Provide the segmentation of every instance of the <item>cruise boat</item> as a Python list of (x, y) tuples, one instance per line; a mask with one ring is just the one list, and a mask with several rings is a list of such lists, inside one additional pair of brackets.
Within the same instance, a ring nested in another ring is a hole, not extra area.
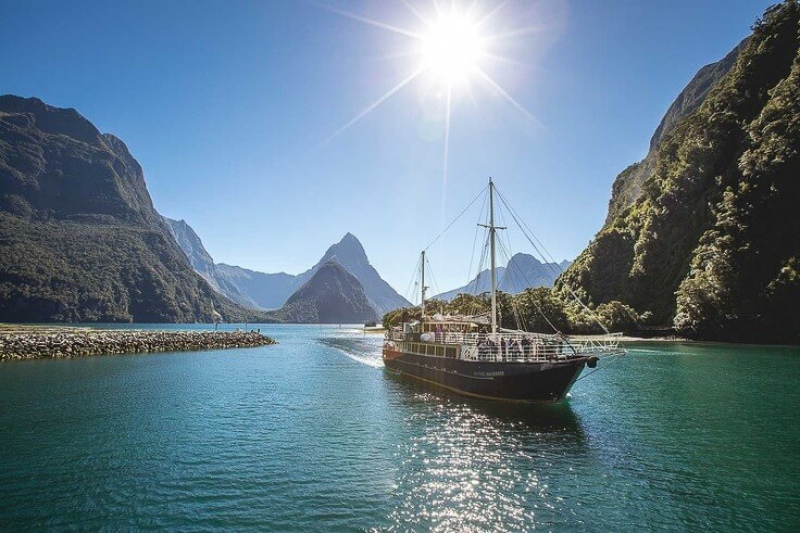
[(585, 367), (595, 368), (601, 356), (625, 355), (625, 349), (620, 345), (618, 333), (599, 336), (570, 336), (559, 333), (547, 334), (499, 328), (498, 324), (496, 258), (496, 231), (501, 227), (495, 226), (494, 183), (489, 179), (489, 219), (487, 225), (491, 265), (491, 311), (488, 315), (462, 316), (425, 315), (425, 258), (422, 252), (421, 319), (404, 322), (386, 332), (382, 356), (386, 369), (402, 376), (429, 383), (465, 396), (510, 402), (553, 403), (562, 401)]

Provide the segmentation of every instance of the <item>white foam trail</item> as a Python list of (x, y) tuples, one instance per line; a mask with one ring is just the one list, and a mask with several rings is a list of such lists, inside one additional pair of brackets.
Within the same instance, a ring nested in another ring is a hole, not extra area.
[(341, 334), (336, 336), (333, 340), (343, 340), (352, 341), (352, 345), (344, 347), (336, 342), (328, 342), (322, 340), (323, 344), (339, 352), (354, 361), (375, 368), (381, 368), (384, 366), (381, 356), (381, 350), (382, 338), (367, 337), (363, 335), (363, 331), (355, 330), (344, 330)]
[(384, 365), (382, 359), (378, 358), (376, 359), (363, 356), (359, 356), (354, 354), (349, 353), (343, 350), (337, 348), (337, 352), (338, 351), (343, 354), (350, 359), (374, 368), (382, 368)]

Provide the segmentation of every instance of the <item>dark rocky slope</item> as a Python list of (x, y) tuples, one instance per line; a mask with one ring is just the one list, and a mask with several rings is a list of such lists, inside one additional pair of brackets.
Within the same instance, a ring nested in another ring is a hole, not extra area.
[(378, 314), (370, 302), (359, 280), (336, 262), (330, 261), (318, 267), (310, 279), (290, 297), (283, 308), (270, 314), (275, 318), (283, 322), (300, 323), (364, 323), (377, 320)]
[(397, 293), (389, 284), (382, 279), (376, 270), (370, 263), (362, 244), (354, 235), (347, 233), (339, 242), (331, 246), (316, 265), (307, 271), (297, 276), (296, 287), (301, 285), (313, 276), (317, 271), (322, 266), (332, 261), (340, 265), (359, 280), (372, 306), (381, 314), (394, 309), (410, 305), (408, 301)]
[(218, 312), (227, 321), (264, 319), (263, 315), (239, 307), (217, 293), (194, 272), (152, 204), (141, 168), (120, 139), (100, 132), (75, 110), (52, 107), (37, 99), (8, 95), (0, 97), (0, 321), (19, 322), (71, 321), (76, 322), (167, 322), (212, 321)]

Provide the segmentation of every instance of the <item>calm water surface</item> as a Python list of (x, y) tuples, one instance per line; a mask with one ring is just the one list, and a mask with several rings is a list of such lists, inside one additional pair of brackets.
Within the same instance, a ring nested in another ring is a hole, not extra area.
[(467, 400), (408, 383), (385, 373), (380, 362), (380, 337), (345, 328), (297, 326), (261, 326), (281, 345), (254, 349), (10, 363), (0, 364), (0, 530), (39, 529), (333, 531), (510, 531), (731, 530), (796, 531), (800, 528), (800, 353), (799, 349), (717, 345), (635, 345), (627, 357), (576, 384), (567, 403), (554, 407), (515, 407)]

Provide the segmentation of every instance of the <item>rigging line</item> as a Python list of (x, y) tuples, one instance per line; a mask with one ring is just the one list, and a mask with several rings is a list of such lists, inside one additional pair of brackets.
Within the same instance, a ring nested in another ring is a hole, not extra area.
[[(485, 279), (480, 276), (481, 270), (488, 255), (489, 245), (488, 238), (484, 245), (481, 257), (478, 266), (478, 273), (475, 278), (468, 283), (465, 287), (464, 293), (474, 296), (478, 296), (479, 283), (481, 279)], [(472, 301), (471, 314), (478, 314), (478, 311), (484, 312), (478, 308), (478, 300), (476, 299)]]
[[(534, 239), (538, 242), (542, 249), (544, 249), (544, 247), (532, 231), (525, 225), (524, 221), (521, 220), (513, 209), (503, 197), (499, 195), (502, 203), (510, 210), (512, 218), (519, 227), (525, 237), (544, 262), (551, 270), (552, 273), (557, 274), (552, 265), (556, 264), (545, 248), (545, 253), (542, 252), (533, 240)], [(526, 227), (529, 233), (532, 235), (530, 237), (526, 231)], [(546, 254), (550, 259), (549, 263)]]
[(411, 292), (411, 288), (417, 280), (418, 276), (418, 268), (415, 266), (412, 272), (412, 275), (404, 295), (407, 300), (413, 304), (413, 297)]
[[(607, 334), (611, 334), (607, 327), (603, 324), (596, 312), (592, 310), (585, 304), (581, 300), (570, 286), (564, 283), (564, 286), (569, 292), (578, 304), (590, 314), (594, 320), (603, 330)], [(525, 232), (526, 225), (517, 218), (513, 210), (502, 196), (498, 194), (502, 202), (506, 205), (512, 213), (512, 217), (518, 225), (529, 242), (545, 261), (548, 259), (542, 253), (531, 239)], [(547, 256), (554, 262), (552, 257), (548, 252)], [(531, 230), (531, 234), (535, 237), (535, 236)]]
[(533, 240), (537, 242), (543, 251), (541, 251), (534, 245), (533, 245), (551, 272), (556, 277), (564, 272), (559, 263), (557, 263), (543, 244), (536, 235), (519, 216), (510, 204), (501, 195), (501, 200), (512, 213), (512, 216), (528, 240), (531, 240), (525, 232), (529, 232)]
[(449, 229), (475, 202), (485, 192), (488, 187), (488, 184), (464, 209), (435, 239), (424, 248), (424, 252), (431, 248)]
[(480, 285), (481, 280), (486, 278), (482, 278), (481, 275), (483, 272), (486, 259), (489, 253), (489, 244), (488, 238), (484, 245), (481, 257), (479, 261), (478, 268), (478, 272), (473, 280), (468, 285), (468, 291), (469, 289), (469, 285), (472, 285), (472, 294), (477, 295)]
[[(501, 195), (501, 200), (506, 206), (512, 214), (512, 217), (520, 228), (525, 236), (529, 241), (540, 256), (550, 271), (557, 277), (563, 270), (536, 235), (507, 201)], [(530, 241), (536, 241), (538, 245)]]
[[(517, 329), (522, 330), (528, 325), (521, 312), (516, 298), (512, 294), (511, 301), (512, 309), (517, 327)], [(503, 255), (508, 258), (506, 270), (504, 274), (504, 279), (510, 276), (512, 284), (514, 280), (511, 265), (511, 256), (510, 249), (506, 248), (506, 244), (501, 241), (500, 244)], [(555, 332), (559, 332), (548, 318), (534, 301), (534, 305), (539, 313)], [(522, 275), (523, 279), (525, 277), (523, 273)]]
[(416, 261), (414, 268), (414, 287), (411, 294), (412, 298), (411, 301), (421, 305), (421, 297), (419, 289), (421, 284), (422, 274), (419, 261)]
[(503, 274), (502, 278), (498, 282), (498, 290), (500, 290), (499, 287), (507, 280), (513, 283), (513, 278), (509, 278), (509, 270), (508, 266), (511, 261), (511, 251), (509, 246), (501, 238), (497, 241), (500, 254), (500, 258), (506, 265)]
[(583, 303), (577, 295), (570, 286), (565, 283), (564, 282), (564, 286), (570, 293), (579, 305), (590, 314), (606, 334), (610, 334), (610, 331), (604, 324), (600, 319), (598, 314)]
[(430, 262), (426, 255), (426, 271), (430, 276), (432, 281), (432, 285), (435, 287), (437, 296), (441, 291), (440, 288), (434, 274), (433, 275), (433, 270)]
[(522, 218), (505, 198), (501, 193), (497, 192), (503, 203), (510, 212), (515, 215), (515, 219), (522, 229), (525, 230), (531, 234), (533, 238), (544, 251), (545, 252), (542, 256), (544, 260), (546, 254), (551, 260), (554, 264), (555, 262), (547, 251), (543, 244)]
[(614, 358), (602, 366), (598, 366), (597, 368), (578, 378), (576, 381), (577, 382), (590, 376), (598, 371), (606, 368), (612, 364), (623, 358), (626, 354), (624, 353), (619, 355), (609, 356), (609, 358)]
[[(504, 239), (508, 241), (508, 233), (497, 233), (496, 229), (506, 229), (507, 226), (504, 212), (499, 202), (495, 207), (495, 212), (496, 218), (503, 226), (495, 226), (495, 237), (499, 250), (499, 255), (502, 263), (507, 265), (510, 261), (511, 256), (510, 249), (510, 240), (507, 248)], [(511, 309), (515, 323), (519, 329), (522, 329), (519, 311), (514, 304), (513, 296), (511, 299)], [(508, 274), (508, 269), (504, 268), (502, 276), (498, 281), (496, 278), (496, 289), (500, 292), (500, 287), (506, 279)], [(502, 301), (497, 311), (502, 311)], [(502, 313), (501, 315), (501, 324), (502, 322)]]
[[(487, 237), (484, 243), (477, 267), (477, 272), (474, 278), (471, 278), (465, 287), (465, 292), (476, 296), (478, 291), (482, 277), (481, 275), (489, 249), (489, 242)], [(478, 232), (480, 229), (480, 224), (475, 228)]]
[(478, 219), (479, 221), (475, 228), (475, 233), (473, 243), (473, 248), (470, 257), (470, 264), (469, 269), (467, 273), (467, 280), (466, 287), (468, 288), (471, 282), (472, 278), (472, 268), (475, 257), (475, 249), (477, 245), (478, 239), (478, 235), (480, 231), (480, 221), (482, 220), (483, 214), (487, 206), (488, 200), (488, 194), (484, 200)]
[[(532, 298), (528, 298), (536, 309), (538, 313), (547, 323), (553, 330), (554, 332), (559, 333), (560, 331), (551, 321), (546, 315), (538, 304), (536, 300)], [(529, 286), (530, 284), (523, 272), (515, 265), (513, 266), (519, 271), (521, 276)], [(509, 265), (506, 270), (506, 277), (512, 268), (509, 260)], [(519, 312), (516, 309), (516, 305), (514, 304), (515, 312)], [(501, 247), (505, 246), (501, 242)], [(574, 347), (570, 346), (575, 352)]]
[[(527, 277), (525, 273), (517, 263), (511, 263), (511, 255), (510, 234), (506, 233), (506, 243), (507, 247), (506, 252), (509, 258), (506, 267), (506, 271), (504, 275), (504, 279), (509, 278), (511, 283), (518, 280), (528, 288), (535, 288), (533, 282)], [(514, 277), (515, 272), (519, 277), (517, 278)]]
[[(510, 296), (511, 307), (517, 329), (521, 330), (523, 329), (522, 322), (522, 316), (515, 300), (514, 295), (510, 293), (505, 293)], [(511, 256), (510, 248), (501, 238), (498, 242), (500, 250), (500, 257), (505, 260), (506, 264), (509, 265)], [(509, 275), (509, 269), (507, 266), (502, 277), (504, 281)], [(511, 281), (513, 282), (513, 277)]]
[[(503, 248), (503, 239), (505, 239), (508, 246), (505, 251), (506, 253), (504, 258), (503, 258), (507, 268), (504, 270), (502, 278), (497, 282), (499, 287), (506, 278), (508, 274), (507, 266), (511, 259), (511, 249), (509, 232), (504, 232), (499, 234), (495, 233), (498, 242)], [(505, 218), (505, 214), (501, 207), (501, 204), (498, 204), (496, 210), (496, 214), (502, 225), (502, 226), (497, 229), (505, 229), (508, 225)]]
[[(522, 306), (519, 305), (518, 299), (516, 294), (508, 293), (511, 294), (511, 304), (512, 308), (515, 318), (515, 322), (518, 330), (522, 331), (526, 331), (530, 328), (528, 322), (522, 311)], [(506, 273), (504, 277), (509, 275), (509, 270), (507, 267)], [(546, 316), (544, 320), (547, 320)]]
[[(501, 201), (508, 209), (511, 214), (512, 218), (519, 227), (526, 238), (545, 263), (549, 262), (546, 256), (549, 256), (549, 253), (542, 252), (539, 247), (533, 240), (536, 240), (541, 246), (541, 243), (530, 228), (524, 223), (516, 212), (498, 191), (497, 194)], [(540, 247), (544, 250), (544, 245)], [(550, 260), (554, 262), (551, 257)]]

